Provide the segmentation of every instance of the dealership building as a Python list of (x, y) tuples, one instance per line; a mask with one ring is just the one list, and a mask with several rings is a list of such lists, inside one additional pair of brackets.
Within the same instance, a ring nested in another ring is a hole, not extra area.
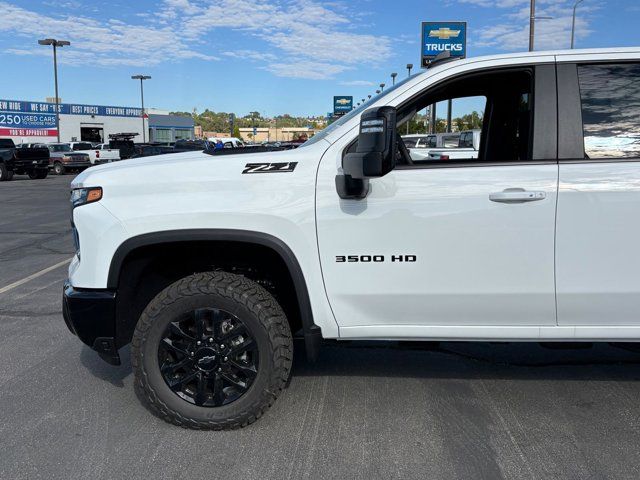
[[(85, 141), (97, 143), (108, 143), (110, 134), (127, 133), (135, 133), (134, 142), (138, 143), (143, 141), (143, 128), (145, 132), (144, 138), (148, 142), (173, 143), (178, 139), (194, 139), (194, 123), (192, 118), (174, 115), (162, 110), (147, 109), (143, 119), (141, 107), (126, 107), (59, 103), (59, 118), (60, 138), (61, 142), (78, 141)], [(55, 113), (56, 107), (55, 103), (18, 100), (0, 100), (0, 137), (13, 139), (14, 143), (57, 142), (57, 134)]]

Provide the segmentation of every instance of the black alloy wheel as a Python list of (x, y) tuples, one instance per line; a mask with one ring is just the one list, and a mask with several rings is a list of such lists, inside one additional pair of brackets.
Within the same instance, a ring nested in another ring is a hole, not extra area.
[(293, 352), (293, 343), (288, 319), (275, 298), (260, 285), (244, 276), (218, 270), (192, 274), (169, 285), (154, 297), (141, 314), (132, 339), (131, 357), (136, 391), (143, 404), (162, 419), (183, 427), (215, 430), (241, 428), (254, 422), (266, 412), (285, 387), (291, 371)]
[(217, 407), (226, 405), (236, 400), (249, 390), (258, 373), (259, 359), (257, 344), (244, 324), (234, 315), (224, 310), (215, 308), (199, 308), (170, 323), (165, 330), (158, 348), (158, 362), (163, 379), (172, 391), (187, 402), (203, 407)]

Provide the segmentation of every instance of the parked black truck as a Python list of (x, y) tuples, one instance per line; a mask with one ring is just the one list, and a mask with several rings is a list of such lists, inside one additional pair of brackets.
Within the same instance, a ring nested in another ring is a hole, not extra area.
[(7, 181), (12, 179), (14, 174), (27, 174), (32, 179), (45, 179), (48, 173), (49, 159), (50, 156), (48, 148), (16, 148), (12, 139), (0, 139), (0, 181)]

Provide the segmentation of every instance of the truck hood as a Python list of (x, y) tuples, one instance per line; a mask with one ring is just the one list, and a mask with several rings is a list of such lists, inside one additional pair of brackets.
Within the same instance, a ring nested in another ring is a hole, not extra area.
[(211, 155), (200, 152), (187, 152), (130, 159), (91, 167), (80, 174), (72, 181), (71, 188), (79, 188), (89, 186), (101, 186), (105, 189), (112, 185), (119, 188), (127, 185), (131, 186), (143, 184), (147, 186), (165, 184), (175, 186), (181, 184), (194, 184), (225, 180), (237, 180), (242, 176), (247, 164), (254, 163), (283, 163), (296, 162), (296, 167), (301, 167), (303, 163), (309, 166), (316, 165), (328, 146), (327, 142), (322, 141), (310, 146), (299, 149), (271, 152), (246, 153), (231, 155)]

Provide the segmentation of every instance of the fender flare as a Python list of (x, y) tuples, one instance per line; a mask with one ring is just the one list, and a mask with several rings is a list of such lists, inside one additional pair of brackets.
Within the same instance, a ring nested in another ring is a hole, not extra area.
[(300, 310), (301, 321), (304, 334), (306, 354), (309, 361), (314, 361), (317, 357), (322, 339), (321, 330), (313, 321), (313, 315), (307, 287), (303, 272), (295, 255), (285, 242), (274, 236), (261, 232), (230, 229), (183, 229), (148, 233), (129, 238), (117, 248), (111, 261), (108, 275), (107, 288), (112, 289), (117, 289), (121, 269), (125, 259), (132, 251), (142, 247), (166, 243), (196, 241), (221, 241), (249, 243), (263, 246), (274, 250), (283, 260), (293, 281)]

